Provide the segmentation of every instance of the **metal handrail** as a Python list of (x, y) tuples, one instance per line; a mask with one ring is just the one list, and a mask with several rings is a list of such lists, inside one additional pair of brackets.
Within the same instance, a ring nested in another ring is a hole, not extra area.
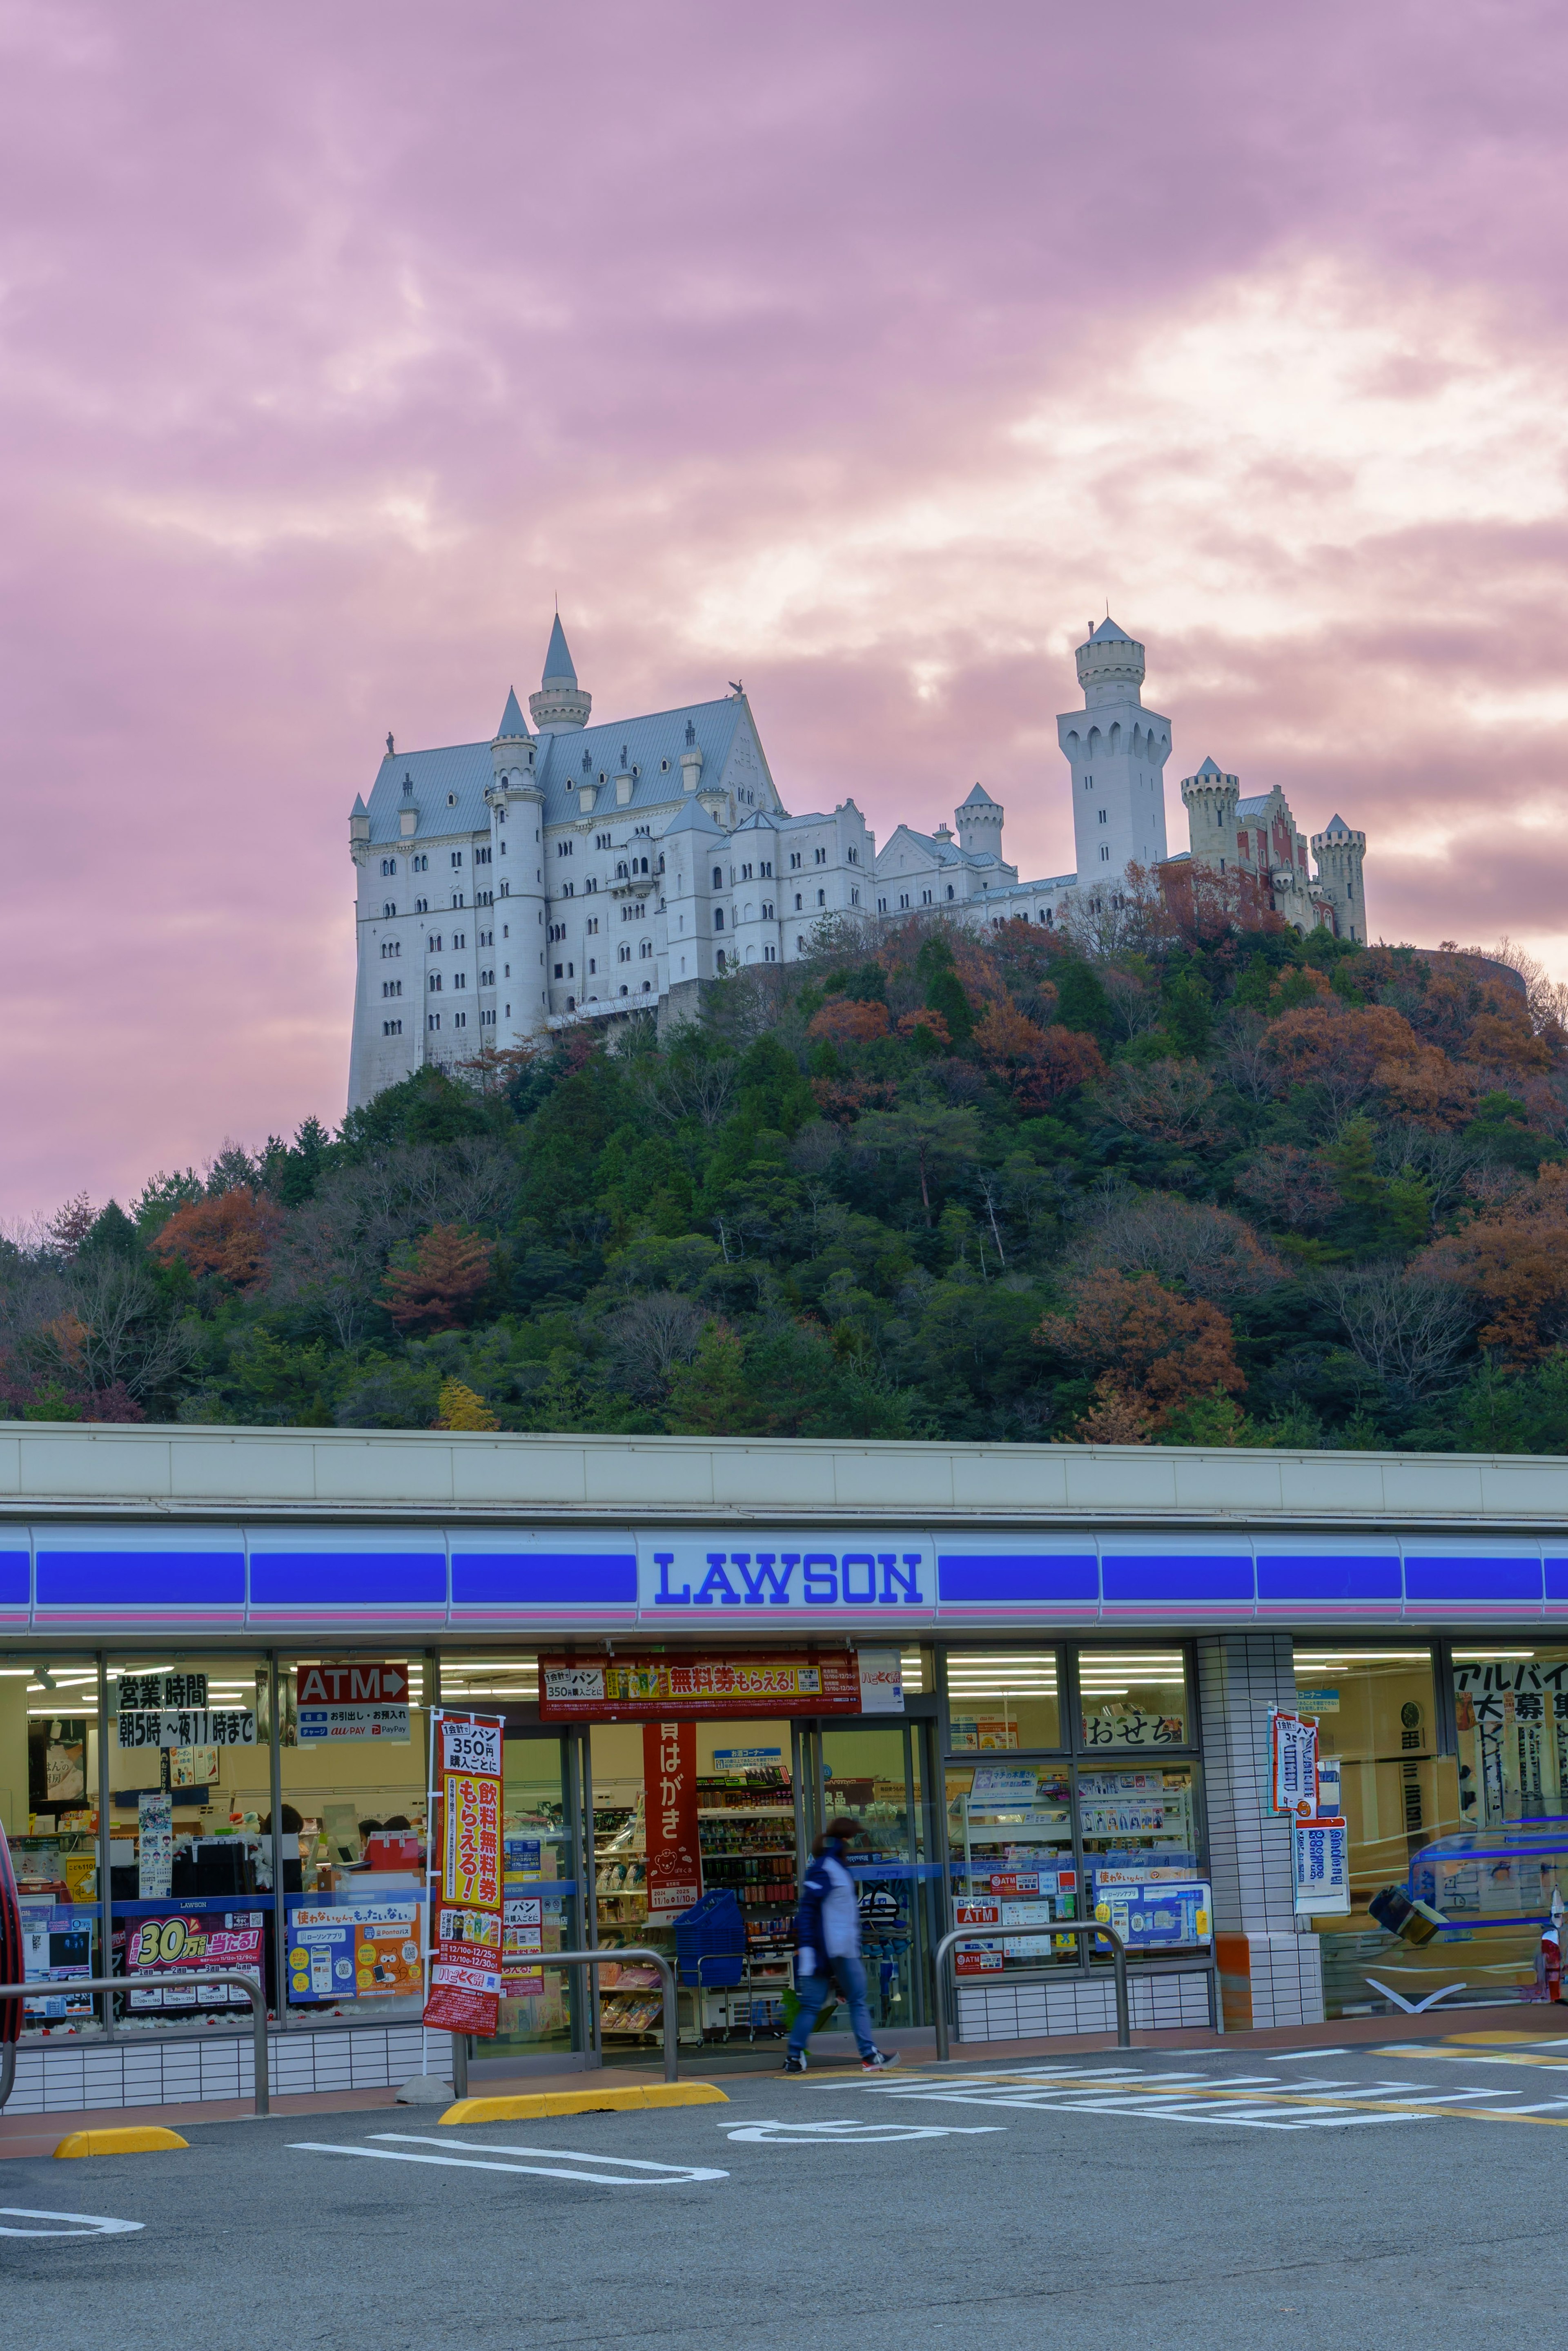
[[(547, 1950), (529, 1955), (542, 1970), (581, 1964), (595, 1969), (631, 1961), (654, 1964), (659, 1972), (662, 1989), (662, 2032), (665, 2081), (673, 2082), (678, 2079), (678, 2013), (675, 1975), (665, 1955), (644, 1947), (602, 1948), (593, 1950), (573, 1951)], [(591, 1980), (590, 1995), (597, 2005), (598, 1990), (597, 1975)]]
[[(1071, 1934), (1080, 1939), (1100, 1937), (1111, 1944), (1117, 2025), (1116, 2044), (1119, 2049), (1131, 2048), (1126, 1941), (1117, 1929), (1105, 1922), (1063, 1920), (1048, 1926), (1007, 1928), (1002, 1932), (1006, 1940)], [(981, 1940), (983, 1930), (971, 1926), (952, 1930), (939, 1943), (934, 1957), (937, 2062), (949, 2062), (950, 2048), (947, 2008), (945, 1963), (959, 1944)]]
[[(93, 1979), (69, 1978), (63, 1986), (40, 1980), (29, 1984), (0, 1984), (0, 2001), (42, 1999), (52, 1990), (64, 1989), (71, 1992), (123, 1992), (131, 1987), (157, 1985), (166, 1989), (172, 1983), (192, 1988), (222, 1984), (243, 1988), (250, 2001), (254, 2050), (254, 2111), (258, 2118), (270, 2113), (267, 2031), (265, 1988), (255, 1976), (242, 1970), (140, 1970), (119, 1976)], [(11, 2081), (5, 2081), (1, 2106), (10, 2094)], [(14, 2066), (5, 2070), (14, 2076)]]

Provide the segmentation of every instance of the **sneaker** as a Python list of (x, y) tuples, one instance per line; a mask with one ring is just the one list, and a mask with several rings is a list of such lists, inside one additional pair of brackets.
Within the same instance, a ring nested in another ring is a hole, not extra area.
[(807, 2070), (807, 2061), (805, 2053), (787, 2052), (784, 2059), (782, 2070), (787, 2074), (804, 2075)]
[(900, 2062), (897, 2053), (888, 2053), (875, 2051), (862, 2061), (862, 2072), (872, 2073), (896, 2066)]

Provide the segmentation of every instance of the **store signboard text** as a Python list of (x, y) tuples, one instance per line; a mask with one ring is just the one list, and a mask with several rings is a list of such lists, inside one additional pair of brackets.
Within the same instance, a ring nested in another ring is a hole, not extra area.
[(409, 1679), (407, 1667), (398, 1663), (319, 1663), (296, 1668), (297, 1739), (302, 1745), (340, 1740), (378, 1740), (389, 1743), (407, 1743), (410, 1737)]
[(639, 1607), (648, 1612), (720, 1610), (800, 1614), (934, 1612), (936, 1586), (931, 1545), (918, 1539), (877, 1537), (815, 1541), (788, 1535), (754, 1537), (742, 1548), (715, 1547), (711, 1539), (643, 1538), (639, 1542)]

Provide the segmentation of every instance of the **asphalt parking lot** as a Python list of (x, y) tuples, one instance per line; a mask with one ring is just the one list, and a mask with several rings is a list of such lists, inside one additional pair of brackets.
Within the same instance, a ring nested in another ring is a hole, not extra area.
[(1002, 2066), (729, 2077), (727, 2105), (449, 2127), (425, 2109), (199, 2125), (186, 2152), (11, 2162), (0, 2178), (0, 2300), (12, 2342), (188, 2338), (213, 2351), (261, 2341), (393, 2351), (442, 2345), (808, 2347), (813, 2351), (1055, 2342), (1064, 2334), (1229, 2346), (1299, 2340), (1307, 2327), (1426, 2351), (1434, 2336), (1555, 2327), (1568, 2275), (1560, 2205), (1568, 2158), (1568, 2046), (1518, 2033), (1288, 2052), (1110, 2053)]

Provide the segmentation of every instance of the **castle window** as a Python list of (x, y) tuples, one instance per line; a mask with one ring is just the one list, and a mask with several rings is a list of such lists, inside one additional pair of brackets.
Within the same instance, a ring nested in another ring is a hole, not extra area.
[(443, 986), (442, 975), (439, 973), (433, 973), (428, 976), (428, 987), (431, 992), (441, 992)]
[(441, 935), (431, 935), (427, 941), (427, 952), (438, 953), (442, 951), (442, 939)]
[(631, 951), (629, 944), (622, 943), (618, 951), (618, 961), (621, 963), (628, 963), (631, 959)]
[(400, 997), (402, 990), (401, 979), (382, 983), (382, 994), (384, 998)]
[(388, 1037), (401, 1034), (402, 1030), (401, 1019), (383, 1021), (383, 1036)]
[(724, 928), (724, 910), (720, 906), (714, 910), (713, 920), (713, 926), (716, 932), (722, 932)]
[(398, 869), (396, 859), (383, 858), (380, 863), (380, 872), (383, 876), (395, 876)]
[(453, 1024), (454, 1028), (462, 1028), (467, 1026), (467, 1016), (465, 1011), (455, 1012)]
[(384, 918), (396, 917), (396, 906), (394, 902), (383, 902), (382, 914)]
[(1108, 810), (1102, 807), (1098, 811), (1098, 820), (1101, 824), (1106, 824), (1108, 820)]
[(639, 945), (639, 955), (641, 958), (646, 959), (651, 957), (653, 951), (650, 940), (645, 939)]
[(774, 916), (774, 908), (773, 903), (764, 901), (762, 905), (762, 918), (765, 920), (773, 920)]
[(1109, 862), (1110, 852), (1108, 845), (1103, 845), (1100, 850), (1100, 858), (1102, 862)]
[(454, 976), (454, 988), (461, 989), (466, 987), (466, 974), (457, 972)]
[(428, 871), (429, 862), (428, 854), (421, 854), (410, 860), (410, 871), (421, 872)]
[(590, 977), (597, 974), (597, 958), (589, 957), (587, 965), (587, 971)]
[(819, 865), (826, 863), (827, 859), (827, 852), (826, 847), (818, 847), (815, 852), (815, 862)]
[(429, 912), (428, 900), (421, 896), (415, 900), (414, 911), (418, 914), (425, 914)]
[(922, 904), (928, 905), (932, 903), (932, 893), (929, 890), (924, 890), (921, 894)]
[(816, 893), (816, 903), (820, 908), (826, 905), (826, 891), (819, 888)]
[(858, 863), (858, 852), (856, 847), (852, 846), (847, 849), (846, 853), (847, 862), (854, 863)]
[(452, 893), (452, 904), (454, 909), (462, 907), (465, 902), (463, 893), (460, 892)]
[[(774, 871), (773, 862), (770, 861), (760, 863), (758, 867), (759, 878), (773, 878)], [(659, 865), (662, 872), (662, 859)]]
[(711, 870), (711, 885), (715, 890), (723, 887), (723, 879), (722, 869), (715, 865)]
[(715, 961), (717, 970), (722, 972), (726, 968), (724, 950), (717, 950)]
[(802, 858), (800, 852), (790, 852), (789, 864), (791, 870), (797, 870), (801, 867)]
[(596, 850), (607, 851), (611, 848), (612, 842), (610, 833), (597, 833), (594, 837), (594, 843)]
[(441, 1025), (440, 1013), (431, 1013), (427, 1016), (427, 1026), (430, 1030), (439, 1030)]
[[(878, 898), (877, 903), (877, 913), (885, 914), (888, 911), (888, 902), (886, 898)], [(950, 888), (950, 897), (951, 893)]]
[(669, 771), (670, 763), (667, 758), (660, 760), (660, 773), (666, 773)]
[(852, 887), (850, 893), (850, 902), (852, 905), (857, 905), (860, 902), (860, 894), (857, 887)]
[(946, 893), (948, 900), (952, 901), (955, 895), (954, 884), (948, 884)]
[(448, 792), (447, 799), (447, 805), (450, 807), (455, 807), (457, 803), (456, 796), (454, 792)]
[(558, 980), (564, 978), (564, 966), (560, 963), (556, 963), (554, 967), (554, 977)]
[(899, 904), (900, 910), (908, 910), (910, 905), (910, 899), (909, 893), (902, 893), (899, 898)]

